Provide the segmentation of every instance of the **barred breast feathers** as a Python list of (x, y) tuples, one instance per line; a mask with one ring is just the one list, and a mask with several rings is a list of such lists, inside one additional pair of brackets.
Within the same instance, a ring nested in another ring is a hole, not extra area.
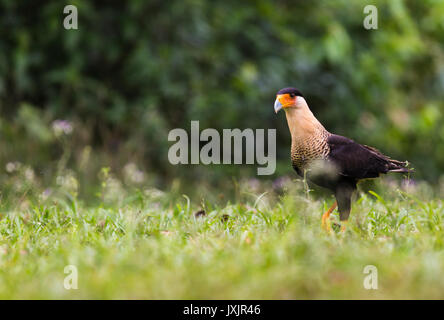
[(291, 155), (292, 163), (301, 169), (307, 166), (311, 161), (325, 159), (329, 152), (329, 147), (327, 143), (327, 139), (331, 135), (315, 117), (309, 108), (304, 98), (298, 96), (296, 107), (285, 109), (287, 121), (291, 135), (292, 142), (291, 147)]

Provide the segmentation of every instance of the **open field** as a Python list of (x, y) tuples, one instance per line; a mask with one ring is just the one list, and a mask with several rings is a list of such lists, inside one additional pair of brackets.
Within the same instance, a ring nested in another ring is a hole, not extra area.
[[(154, 197), (146, 193), (127, 199), (118, 206), (85, 207), (80, 201), (47, 201), (32, 205), (25, 209), (12, 209), (2, 214), (0, 222), (0, 298), (63, 299), (89, 298), (204, 299), (250, 299), (397, 298), (444, 298), (444, 208), (442, 200), (394, 189), (378, 197), (362, 192), (353, 208), (352, 215), (346, 234), (328, 234), (320, 228), (320, 216), (333, 199), (322, 200), (308, 199), (303, 190), (291, 191), (279, 197), (267, 194), (260, 196), (248, 195), (237, 203), (218, 206), (204, 202), (206, 214), (197, 217), (193, 214), (200, 208), (185, 197), (171, 202), (162, 193)], [(365, 265), (375, 265), (378, 270), (378, 290), (366, 290), (363, 286)], [(64, 290), (65, 265), (75, 265), (78, 271), (78, 290)]]
[[(228, 1), (224, 0), (138, 1), (0, 1), (0, 299), (444, 299), (444, 1), (395, 0)], [(336, 192), (343, 213), (355, 181), (389, 171), (393, 172), (372, 181), (361, 181), (354, 199), (346, 232), (341, 234), (337, 210), (332, 215), (333, 229), (330, 233), (321, 228), (321, 215), (334, 203), (335, 196), (305, 181), (312, 176), (321, 184), (341, 185)], [(330, 133), (350, 138), (362, 146)], [(407, 173), (404, 166), (415, 170)]]

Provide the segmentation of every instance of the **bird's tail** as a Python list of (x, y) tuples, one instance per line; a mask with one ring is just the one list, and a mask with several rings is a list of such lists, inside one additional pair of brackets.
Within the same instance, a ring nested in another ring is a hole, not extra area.
[(371, 151), (381, 159), (387, 163), (388, 163), (388, 170), (387, 172), (410, 173), (415, 172), (414, 168), (410, 168), (410, 163), (407, 161), (401, 161), (392, 159), (382, 153), (377, 149), (376, 148), (365, 145), (364, 146), (364, 147)]
[(410, 173), (414, 172), (414, 168), (412, 168), (410, 167), (410, 163), (407, 161), (400, 161), (392, 159), (389, 159), (389, 168), (388, 172), (408, 173)]

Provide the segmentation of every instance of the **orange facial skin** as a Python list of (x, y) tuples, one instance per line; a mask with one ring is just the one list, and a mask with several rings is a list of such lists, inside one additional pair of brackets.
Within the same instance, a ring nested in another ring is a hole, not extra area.
[(296, 103), (296, 96), (292, 97), (291, 96), (290, 94), (279, 94), (281, 95), (277, 95), (277, 98), (282, 105), (283, 108), (294, 106)]

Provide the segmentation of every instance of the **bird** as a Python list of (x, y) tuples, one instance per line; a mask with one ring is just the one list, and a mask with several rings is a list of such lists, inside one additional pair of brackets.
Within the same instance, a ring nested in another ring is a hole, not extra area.
[(297, 88), (290, 87), (281, 89), (277, 93), (274, 108), (275, 114), (284, 109), (291, 136), (291, 160), (292, 166), (298, 175), (317, 185), (330, 190), (334, 195), (336, 200), (333, 204), (322, 216), (321, 224), (324, 229), (331, 231), (329, 219), (330, 215), (337, 207), (339, 212), (340, 226), (340, 231), (345, 232), (351, 209), (352, 196), (357, 189), (358, 182), (365, 179), (377, 178), (382, 174), (393, 172), (400, 173), (408, 173), (412, 171), (408, 161), (400, 161), (392, 159), (373, 147), (358, 143), (351, 139), (343, 136), (331, 133), (319, 122), (310, 109), (302, 93)]

